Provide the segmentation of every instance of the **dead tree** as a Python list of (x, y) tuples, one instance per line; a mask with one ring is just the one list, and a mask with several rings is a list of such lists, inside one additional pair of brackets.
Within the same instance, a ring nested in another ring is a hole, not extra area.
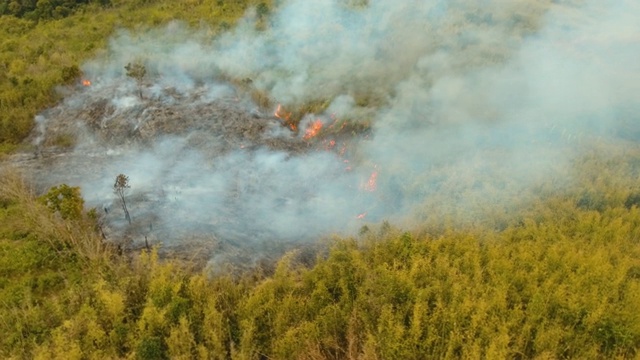
[(131, 225), (131, 218), (126, 204), (125, 197), (126, 190), (130, 188), (128, 175), (120, 174), (116, 178), (113, 188), (114, 192), (119, 198), (121, 202), (122, 207), (125, 214), (125, 218)]

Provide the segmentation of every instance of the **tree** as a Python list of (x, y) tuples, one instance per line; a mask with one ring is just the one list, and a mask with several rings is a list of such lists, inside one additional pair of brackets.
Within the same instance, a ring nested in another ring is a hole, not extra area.
[(131, 218), (126, 205), (125, 196), (126, 190), (130, 188), (129, 177), (123, 174), (119, 174), (116, 178), (113, 188), (114, 192), (119, 198), (121, 202), (122, 207), (125, 214), (125, 218), (131, 225)]
[(259, 18), (262, 19), (268, 15), (269, 15), (270, 10), (267, 4), (263, 2), (259, 4), (258, 5), (256, 9)]
[(146, 74), (146, 69), (143, 64), (139, 62), (129, 63), (125, 66), (125, 70), (127, 70), (127, 76), (132, 78), (137, 81), (138, 86), (138, 90), (140, 99), (143, 99), (142, 92), (142, 83)]
[(76, 81), (77, 78), (81, 76), (81, 72), (78, 66), (74, 64), (75, 65), (67, 66), (63, 67), (61, 71), (62, 76), (62, 80), (65, 84), (69, 84), (75, 81)]
[(84, 205), (84, 201), (81, 195), (80, 188), (78, 187), (71, 187), (66, 184), (62, 184), (51, 188), (46, 194), (39, 198), (39, 201), (48, 207), (53, 212), (59, 213), (63, 219), (80, 219)]

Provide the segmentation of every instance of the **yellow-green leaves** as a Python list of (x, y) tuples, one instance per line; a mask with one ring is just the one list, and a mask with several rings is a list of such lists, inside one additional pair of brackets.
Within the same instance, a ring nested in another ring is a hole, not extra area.
[(79, 187), (71, 187), (65, 184), (52, 187), (47, 193), (38, 199), (54, 213), (59, 213), (63, 219), (79, 219), (81, 218), (84, 205), (84, 201), (81, 195)]

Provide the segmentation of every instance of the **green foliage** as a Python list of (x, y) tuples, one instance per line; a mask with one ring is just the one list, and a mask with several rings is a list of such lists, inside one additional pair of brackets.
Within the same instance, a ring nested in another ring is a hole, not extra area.
[[(72, 13), (77, 8), (88, 3), (88, 0), (33, 0), (29, 1), (3, 0), (0, 3), (0, 15), (10, 15), (18, 17), (23, 17), (32, 20), (40, 20), (57, 19), (65, 17)], [(108, 0), (95, 1), (104, 5), (110, 4)]]
[[(30, 358), (35, 345), (47, 339), (54, 339), (64, 328), (66, 320), (76, 317), (80, 310), (85, 290), (82, 286), (92, 281), (92, 272), (86, 272), (83, 264), (89, 254), (88, 243), (73, 242), (71, 238), (76, 237), (88, 242), (96, 240), (88, 232), (72, 230), (72, 227), (82, 227), (86, 226), (79, 218), (69, 223), (60, 216), (53, 216), (51, 210), (74, 217), (78, 216), (77, 210), (83, 208), (78, 189), (65, 186), (56, 187), (48, 193), (52, 200), (46, 207), (46, 196), (36, 201), (29, 189), (15, 174), (5, 171), (0, 182), (0, 246), (0, 297), (0, 331), (4, 334), (0, 341), (0, 357), (5, 358), (16, 356)], [(93, 266), (100, 267), (103, 262), (94, 257)]]
[[(444, 227), (410, 232), (398, 230), (389, 224), (371, 225), (356, 239), (336, 239), (325, 256), (319, 257), (311, 268), (296, 262), (296, 253), (290, 253), (279, 261), (272, 276), (238, 275), (234, 278), (194, 273), (174, 261), (159, 261), (157, 251), (143, 252), (125, 261), (112, 257), (107, 268), (99, 259), (80, 261), (86, 251), (61, 251), (57, 243), (79, 249), (85, 241), (65, 242), (42, 241), (53, 234), (42, 229), (50, 209), (31, 205), (28, 194), (4, 190), (0, 204), (0, 275), (1, 317), (6, 318), (0, 352), (3, 357), (152, 358), (216, 359), (239, 358), (404, 358), (634, 358), (640, 345), (640, 209), (626, 204), (626, 199), (639, 191), (632, 178), (622, 175), (626, 160), (612, 160), (589, 181), (592, 161), (588, 159), (577, 165), (584, 183), (567, 193), (548, 195), (504, 219), (504, 229), (496, 232), (490, 220), (485, 227), (464, 228)], [(594, 208), (579, 205), (584, 189), (607, 205)], [(44, 212), (37, 224), (22, 220), (23, 213)], [(617, 186), (603, 179), (616, 179)], [(66, 188), (60, 185), (52, 194)]]
[(167, 359), (168, 357), (166, 353), (166, 347), (161, 338), (156, 336), (152, 336), (150, 337), (145, 337), (141, 340), (136, 352), (137, 358), (143, 360), (154, 360)]
[(624, 204), (627, 209), (630, 209), (635, 206), (636, 207), (640, 207), (640, 193), (631, 193), (626, 199)]
[(81, 72), (78, 66), (74, 64), (70, 66), (66, 66), (62, 68), (62, 81), (64, 84), (68, 84), (72, 83), (77, 80), (77, 78), (81, 76)]
[(256, 7), (257, 15), (260, 17), (258, 18), (263, 18), (267, 16), (268, 15), (270, 11), (269, 7), (266, 3), (262, 2)]
[(141, 82), (144, 78), (146, 74), (146, 69), (144, 65), (138, 62), (134, 63), (129, 63), (125, 66), (125, 70), (127, 71), (126, 75), (134, 79), (139, 82)]
[(79, 219), (81, 218), (84, 206), (84, 200), (82, 199), (79, 187), (71, 187), (65, 184), (64, 184), (50, 188), (49, 192), (38, 199), (53, 212), (61, 215), (63, 219)]
[(143, 96), (141, 87), (144, 79), (147, 73), (146, 68), (143, 64), (139, 62), (129, 63), (124, 67), (126, 71), (127, 76), (132, 78), (138, 83), (139, 91), (139, 96), (142, 100)]
[(52, 140), (51, 144), (58, 147), (63, 148), (72, 148), (76, 143), (76, 137), (72, 134), (66, 133), (62, 133), (57, 135), (52, 139)]

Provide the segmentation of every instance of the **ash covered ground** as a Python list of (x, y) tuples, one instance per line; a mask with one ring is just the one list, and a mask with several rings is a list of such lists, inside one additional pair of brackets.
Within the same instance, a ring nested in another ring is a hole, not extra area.
[[(35, 182), (40, 193), (59, 183), (81, 186), (88, 206), (97, 208), (102, 217), (103, 230), (108, 240), (125, 243), (132, 248), (161, 244), (164, 252), (236, 263), (275, 257), (309, 239), (331, 234), (324, 227), (329, 220), (343, 228), (357, 225), (377, 200), (373, 194), (375, 166), (356, 175), (352, 149), (357, 141), (366, 141), (367, 129), (343, 122), (331, 114), (308, 116), (293, 124), (282, 106), (271, 109), (260, 108), (231, 85), (199, 86), (182, 93), (168, 86), (161, 88), (150, 82), (131, 84), (123, 77), (123, 83), (80, 85), (64, 88), (68, 98), (59, 105), (42, 113), (37, 119), (38, 127), (33, 135), (34, 152), (17, 155), (15, 161)], [(127, 206), (132, 218), (131, 225), (125, 218), (120, 201), (112, 191), (115, 178), (120, 172), (129, 176), (131, 188), (126, 191)], [(71, 139), (75, 145), (67, 146), (64, 139)], [(322, 188), (329, 183), (331, 190)]]

